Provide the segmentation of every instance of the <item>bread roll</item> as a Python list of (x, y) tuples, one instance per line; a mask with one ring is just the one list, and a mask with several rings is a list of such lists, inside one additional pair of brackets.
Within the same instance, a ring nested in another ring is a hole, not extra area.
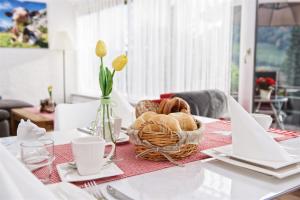
[(166, 104), (169, 100), (168, 99), (164, 99), (160, 102), (158, 110), (159, 115), (160, 114), (164, 114), (163, 111)]
[(172, 117), (177, 120), (178, 120), (179, 123), (182, 130), (187, 131), (192, 131), (197, 129), (197, 125), (194, 119), (191, 115), (181, 112), (178, 112), (176, 113), (171, 113), (168, 115)]
[(148, 120), (155, 115), (156, 115), (158, 114), (152, 111), (148, 111), (144, 113), (140, 116), (146, 121), (150, 121)]
[(162, 113), (168, 115), (166, 114), (177, 112), (183, 112), (189, 114), (190, 114), (190, 108), (187, 102), (181, 98), (175, 97), (171, 99), (170, 99), (164, 104)]
[(139, 129), (142, 125), (144, 123), (149, 120), (149, 119), (155, 115), (156, 115), (158, 114), (152, 111), (149, 111), (144, 113), (136, 119), (133, 126), (134, 129)]
[[(161, 124), (171, 129), (171, 130), (176, 132), (181, 131), (180, 125), (178, 121), (174, 118), (170, 116), (162, 114), (158, 114), (152, 117), (151, 117), (149, 121), (156, 122), (157, 124)], [(158, 131), (156, 132), (162, 131), (162, 127), (157, 125), (153, 125), (146, 127), (148, 131), (150, 128), (153, 131)]]

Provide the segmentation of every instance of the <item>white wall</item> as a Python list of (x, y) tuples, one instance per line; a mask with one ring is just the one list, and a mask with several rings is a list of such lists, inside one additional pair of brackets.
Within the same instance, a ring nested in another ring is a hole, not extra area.
[[(47, 3), (48, 19), (49, 42), (50, 48), (48, 49), (28, 49), (6, 48), (0, 48), (0, 96), (7, 99), (10, 98), (23, 100), (38, 106), (40, 99), (47, 98), (47, 89), (48, 85), (53, 85), (54, 89), (54, 97), (57, 102), (61, 102), (63, 99), (63, 74), (62, 76), (63, 62), (62, 51), (51, 49), (51, 45), (56, 33), (62, 31), (67, 32), (70, 37), (71, 41), (75, 41), (75, 14), (69, 1), (62, 0), (43, 0)], [(74, 64), (72, 51), (68, 51), (66, 56), (67, 78), (67, 92), (71, 93), (76, 87), (74, 78), (76, 74)]]

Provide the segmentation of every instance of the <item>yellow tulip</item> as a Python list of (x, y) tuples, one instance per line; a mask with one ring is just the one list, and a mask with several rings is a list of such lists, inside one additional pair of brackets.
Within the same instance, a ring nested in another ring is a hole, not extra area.
[(114, 61), (112, 63), (113, 68), (117, 71), (120, 71), (124, 68), (128, 61), (128, 58), (124, 55), (122, 55), (114, 59)]
[(105, 56), (107, 52), (106, 51), (106, 47), (105, 43), (101, 40), (100, 39), (97, 43), (95, 51), (97, 56), (101, 58)]
[(53, 87), (50, 85), (48, 87), (48, 92), (52, 92)]

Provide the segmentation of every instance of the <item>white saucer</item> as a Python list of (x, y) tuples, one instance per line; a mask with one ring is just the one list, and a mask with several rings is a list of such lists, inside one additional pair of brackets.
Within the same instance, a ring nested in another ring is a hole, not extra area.
[(92, 180), (108, 177), (120, 175), (125, 173), (116, 165), (117, 164), (112, 163), (103, 167), (100, 173), (91, 175), (83, 176), (79, 175), (78, 170), (73, 168), (67, 163), (62, 163), (64, 164), (59, 164), (56, 166), (60, 177), (63, 182), (76, 182)]

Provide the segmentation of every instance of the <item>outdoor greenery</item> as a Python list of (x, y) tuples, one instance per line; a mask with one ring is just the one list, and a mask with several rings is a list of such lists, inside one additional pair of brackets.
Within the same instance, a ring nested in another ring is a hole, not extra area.
[[(257, 33), (256, 65), (256, 70), (274, 70), (278, 71), (280, 76), (279, 81), (279, 85), (300, 86), (300, 27), (295, 26), (291, 27), (259, 27)], [(237, 91), (238, 85), (238, 74), (239, 56), (240, 26), (236, 25), (233, 29), (233, 49), (231, 75), (231, 91)]]

